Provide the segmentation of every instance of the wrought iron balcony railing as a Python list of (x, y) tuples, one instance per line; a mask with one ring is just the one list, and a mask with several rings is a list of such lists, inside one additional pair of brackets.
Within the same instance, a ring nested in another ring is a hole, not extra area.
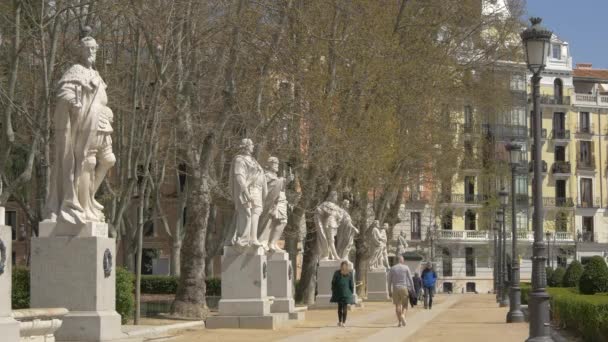
[(570, 96), (562, 96), (560, 97), (558, 96), (542, 95), (541, 94), (540, 99), (541, 104), (554, 105), (570, 105)]
[(569, 140), (570, 138), (570, 131), (568, 130), (553, 130), (552, 132), (551, 139), (554, 140)]
[(579, 197), (577, 200), (577, 207), (580, 208), (599, 208), (600, 206), (600, 199), (599, 197), (591, 198), (583, 198)]
[(589, 158), (582, 159), (582, 158), (577, 159), (577, 169), (584, 170), (595, 170), (596, 167), (595, 162), (595, 158), (592, 156)]
[(555, 174), (571, 174), (571, 165), (569, 161), (555, 161), (552, 166), (552, 173)]
[[(542, 163), (542, 172), (545, 173), (546, 173), (548, 169), (547, 164), (547, 162), (543, 160)], [(529, 164), (529, 172), (533, 172), (534, 165), (533, 161), (530, 161)]]

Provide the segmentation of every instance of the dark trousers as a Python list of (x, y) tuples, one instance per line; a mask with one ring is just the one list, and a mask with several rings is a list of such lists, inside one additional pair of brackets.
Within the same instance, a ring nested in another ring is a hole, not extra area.
[(432, 308), (432, 305), (434, 293), (434, 287), (426, 287), (425, 285), (424, 290), (424, 304), (425, 308)]
[(348, 305), (347, 303), (338, 303), (338, 316), (339, 322), (344, 323), (345, 323), (347, 317)]

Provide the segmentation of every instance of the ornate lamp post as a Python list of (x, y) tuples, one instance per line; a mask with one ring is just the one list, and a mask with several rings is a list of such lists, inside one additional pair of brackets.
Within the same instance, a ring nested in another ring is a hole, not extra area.
[(519, 257), (517, 250), (517, 241), (516, 198), (516, 176), (517, 168), (520, 162), (521, 152), (521, 145), (512, 143), (507, 145), (507, 150), (509, 151), (511, 171), (511, 215), (512, 237), (512, 253), (511, 272), (510, 301), (510, 309), (506, 318), (507, 323), (513, 323), (524, 322), (524, 316), (521, 308), (520, 270)]
[(501, 269), (500, 281), (501, 293), (499, 301), (499, 307), (505, 307), (509, 305), (508, 290), (507, 283), (506, 250), (506, 210), (508, 203), (509, 199), (509, 195), (507, 191), (503, 188), (498, 193), (499, 198), (501, 207), (502, 229), (501, 234), (501, 264), (500, 271)]
[(533, 119), (533, 133), (534, 137), (533, 162), (534, 179), (533, 188), (533, 228), (534, 232), (532, 278), (532, 291), (529, 296), (529, 303), (530, 321), (528, 342), (551, 341), (550, 330), (549, 296), (546, 289), (545, 252), (544, 254), (545, 245), (543, 241), (543, 214), (542, 191), (542, 169), (541, 140), (542, 120), (540, 110), (540, 74), (546, 65), (546, 58), (552, 32), (540, 26), (542, 20), (538, 18), (530, 18), (532, 26), (526, 29), (521, 35), (525, 51), (527, 66), (532, 73)]
[(494, 246), (494, 273), (493, 271), (494, 279), (494, 292), (496, 296), (496, 302), (499, 302), (500, 295), (499, 276), (500, 272), (499, 268), (500, 262), (499, 237), (500, 227), (502, 223), (502, 218), (499, 217), (500, 210), (496, 212), (496, 218), (495, 222), (493, 238)]

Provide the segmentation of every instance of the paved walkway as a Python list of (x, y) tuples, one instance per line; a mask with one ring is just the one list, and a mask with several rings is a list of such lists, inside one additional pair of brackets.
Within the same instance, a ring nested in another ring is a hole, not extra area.
[(394, 308), (391, 303), (365, 303), (365, 307), (349, 312), (346, 328), (336, 327), (336, 313), (332, 310), (309, 310), (306, 314), (306, 320), (295, 326), (273, 331), (225, 329), (212, 330), (196, 329), (182, 331), (170, 340), (179, 342), (194, 341), (246, 341), (250, 342), (263, 341), (303, 342), (324, 341), (364, 341), (377, 342), (400, 341), (423, 342), (429, 341), (436, 342), (473, 342), (480, 341), (503, 342), (524, 341), (528, 333), (528, 324), (505, 324), (504, 320), (507, 312), (506, 308), (498, 308), (493, 295), (438, 295), (433, 310), (425, 310), (419, 307), (409, 310), (407, 318), (407, 327), (397, 328)]

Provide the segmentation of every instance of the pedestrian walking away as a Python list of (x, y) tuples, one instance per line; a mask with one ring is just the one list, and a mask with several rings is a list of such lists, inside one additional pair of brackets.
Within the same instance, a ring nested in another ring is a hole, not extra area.
[(432, 309), (433, 299), (437, 277), (437, 276), (433, 268), (432, 262), (428, 262), (425, 268), (422, 273), (422, 281), (424, 292), (424, 305), (425, 309)]
[(419, 275), (418, 272), (415, 272), (413, 279), (414, 284), (414, 288), (416, 297), (419, 301), (422, 301), (422, 280)]
[(347, 261), (342, 261), (339, 270), (335, 271), (332, 280), (331, 288), (332, 290), (332, 294), (330, 302), (338, 304), (338, 327), (344, 327), (346, 322), (348, 307), (349, 304), (354, 304), (354, 285), (353, 274), (349, 269), (349, 265)]
[(395, 306), (395, 311), (397, 318), (399, 327), (406, 326), (406, 319), (405, 319), (408, 307), (409, 297), (409, 293), (414, 293), (415, 290), (410, 268), (405, 264), (403, 256), (398, 256), (398, 263), (391, 268), (388, 275), (389, 295), (392, 299)]

